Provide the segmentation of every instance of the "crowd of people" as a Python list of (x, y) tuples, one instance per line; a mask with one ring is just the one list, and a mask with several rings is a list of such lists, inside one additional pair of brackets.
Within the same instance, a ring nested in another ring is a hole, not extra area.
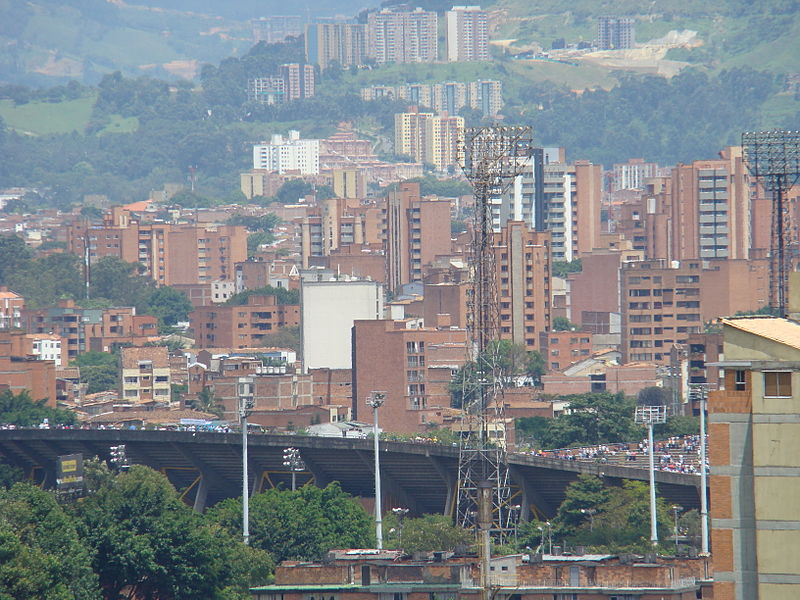
[[(647, 465), (649, 461), (648, 441), (645, 439), (637, 443), (605, 444), (583, 447), (548, 450), (531, 450), (530, 455), (569, 460), (620, 464), (624, 466), (640, 466)], [(663, 471), (694, 474), (699, 472), (700, 435), (688, 435), (686, 436), (673, 436), (667, 439), (654, 442), (655, 469)], [(708, 465), (706, 460), (706, 470)]]
[[(548, 450), (537, 449), (521, 452), (528, 455), (566, 460), (617, 464), (621, 466), (630, 466), (643, 467), (649, 464), (648, 440), (644, 439), (636, 443), (600, 444), (600, 445)], [(655, 441), (655, 469), (662, 471), (692, 474), (699, 473), (700, 463), (700, 435), (695, 435), (669, 437), (665, 440)], [(46, 418), (38, 426), (24, 427), (11, 424), (0, 424), (0, 430), (17, 429), (68, 429), (91, 430), (131, 430), (174, 431), (230, 433), (239, 430), (234, 426), (215, 423), (202, 424), (196, 423), (140, 426), (121, 424), (97, 424), (85, 423), (77, 425), (50, 424)], [(401, 441), (417, 443), (438, 444), (442, 442), (434, 438), (418, 436), (414, 438), (406, 438)], [(706, 459), (706, 471), (708, 471), (708, 463)]]

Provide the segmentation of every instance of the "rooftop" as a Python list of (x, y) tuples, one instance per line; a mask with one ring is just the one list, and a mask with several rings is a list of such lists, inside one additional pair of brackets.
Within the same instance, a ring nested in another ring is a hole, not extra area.
[(729, 326), (744, 332), (748, 333), (774, 341), (796, 349), (800, 349), (800, 323), (783, 318), (773, 317), (741, 317), (739, 318), (729, 318), (721, 319), (722, 324)]
[(169, 364), (168, 349), (164, 346), (153, 346), (151, 347), (127, 347), (121, 349), (121, 361), (123, 369), (134, 369), (139, 368), (141, 361), (151, 361), (154, 368), (169, 368)]

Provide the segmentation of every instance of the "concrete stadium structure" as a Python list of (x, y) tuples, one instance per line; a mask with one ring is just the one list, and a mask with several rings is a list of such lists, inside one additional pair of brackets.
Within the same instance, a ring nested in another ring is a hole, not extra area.
[[(163, 472), (196, 510), (201, 510), (225, 498), (241, 496), (241, 435), (236, 433), (136, 430), (30, 429), (0, 429), (0, 461), (21, 467), (30, 479), (46, 487), (55, 486), (56, 459), (60, 455), (82, 453), (86, 458), (97, 457), (108, 461), (111, 446), (125, 444), (129, 463), (143, 464)], [(283, 450), (288, 447), (298, 448), (308, 470), (296, 474), (298, 486), (310, 482), (321, 487), (337, 480), (344, 490), (355, 496), (371, 499), (374, 486), (372, 440), (288, 435), (252, 434), (249, 438), (249, 471), (254, 492), (281, 485), (290, 487), (291, 473), (283, 464)], [(381, 442), (381, 468), (386, 507), (407, 507), (413, 514), (452, 513), (458, 468), (458, 448), (441, 445), (398, 442)], [(615, 486), (625, 479), (648, 481), (648, 473), (645, 469), (516, 454), (510, 454), (509, 460), (513, 491), (511, 502), (522, 507), (523, 519), (531, 516), (552, 517), (563, 499), (565, 488), (581, 473), (596, 474)], [(700, 476), (658, 471), (656, 477), (659, 495), (688, 509), (699, 507)]]

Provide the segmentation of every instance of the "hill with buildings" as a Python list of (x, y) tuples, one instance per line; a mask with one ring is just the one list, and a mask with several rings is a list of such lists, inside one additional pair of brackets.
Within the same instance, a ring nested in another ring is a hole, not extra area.
[[(72, 79), (96, 84), (104, 74), (119, 70), (128, 75), (146, 75), (167, 78), (194, 78), (203, 62), (217, 62), (228, 56), (245, 54), (255, 41), (252, 19), (288, 12), (286, 6), (277, 0), (224, 2), (190, 2), (186, 0), (158, 0), (150, 2), (107, 2), (103, 0), (36, 1), (8, 0), (0, 3), (0, 82), (40, 86), (62, 83)], [(331, 16), (340, 12), (350, 16), (362, 8), (362, 4), (351, 0), (337, 1), (335, 10), (330, 3), (317, 0), (303, 0), (292, 5), (291, 12), (298, 15)]]
[(502, 47), (513, 54), (533, 51), (566, 50), (598, 41), (598, 18), (605, 15), (631, 18), (636, 46), (645, 51), (613, 62), (606, 56), (591, 56), (573, 55), (581, 65), (583, 60), (613, 68), (637, 70), (655, 69), (659, 66), (654, 59), (697, 65), (717, 70), (737, 66), (746, 65), (779, 73), (795, 73), (800, 70), (799, 25), (796, 2), (778, 0), (750, 3), (739, 0), (713, 0), (701, 3), (684, 0), (669, 0), (657, 2), (630, 0), (615, 2), (593, 2), (585, 0), (566, 4), (547, 0), (536, 3), (535, 8), (523, 0), (499, 0), (492, 5), (495, 26), (494, 37), (507, 42)]

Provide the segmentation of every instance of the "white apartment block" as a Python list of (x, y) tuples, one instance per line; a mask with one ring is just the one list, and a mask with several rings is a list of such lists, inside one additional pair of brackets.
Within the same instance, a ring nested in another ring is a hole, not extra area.
[(248, 79), (248, 85), (247, 94), (249, 102), (256, 102), (261, 104), (272, 105), (285, 102), (286, 93), (284, 79), (277, 77), (259, 77)]
[(492, 201), (492, 222), (494, 231), (500, 231), (509, 220), (523, 221), (532, 229), (551, 232), (551, 257), (557, 261), (571, 261), (592, 250), (599, 234), (602, 173), (599, 165), (593, 165), (585, 161), (570, 163), (565, 161), (563, 148), (534, 149), (533, 157), (527, 160), (524, 169), (504, 195)]
[(418, 8), (412, 11), (391, 10), (386, 9), (368, 14), (367, 33), (367, 55), (378, 63), (410, 63), (435, 62), (438, 58), (438, 18), (436, 13)]
[(314, 175), (319, 174), (319, 156), (320, 144), (319, 140), (310, 139), (306, 140), (300, 139), (299, 131), (291, 130), (287, 139), (278, 134), (273, 135), (270, 142), (254, 145), (253, 150), (253, 169), (263, 169), (281, 174), (289, 172), (296, 172), (301, 175)]
[(467, 107), (481, 111), (484, 116), (496, 116), (503, 108), (502, 83), (496, 80), (478, 80), (470, 82), (448, 82), (428, 84), (379, 85), (361, 88), (361, 96), (366, 102), (383, 98), (405, 100), (410, 104), (430, 108), (436, 112), (447, 112), (452, 115), (457, 114), (462, 108)]
[(355, 320), (382, 319), (384, 311), (384, 299), (383, 284), (374, 281), (360, 280), (340, 281), (301, 281), (301, 325), (304, 369), (318, 368), (347, 369), (352, 368), (352, 330)]
[(56, 367), (62, 367), (62, 342), (61, 337), (57, 335), (39, 334), (29, 334), (31, 341), (31, 353), (40, 360), (54, 361)]
[(489, 61), (488, 13), (477, 6), (453, 6), (452, 10), (446, 12), (447, 61), (452, 62), (477, 61)]
[(626, 163), (613, 164), (613, 176), (611, 184), (611, 191), (630, 190), (642, 190), (645, 186), (645, 180), (662, 174), (657, 164), (644, 162), (644, 159), (631, 159)]

